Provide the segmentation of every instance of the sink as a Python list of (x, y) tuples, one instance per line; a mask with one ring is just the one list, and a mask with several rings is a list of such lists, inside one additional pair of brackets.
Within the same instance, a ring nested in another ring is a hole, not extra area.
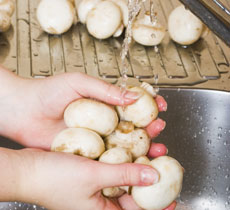
[[(164, 113), (160, 113), (160, 117), (167, 121), (167, 125), (165, 129), (154, 141), (163, 143), (169, 148), (169, 155), (177, 159), (183, 166), (185, 170), (183, 188), (180, 196), (178, 200), (177, 210), (230, 210), (230, 92), (210, 90), (161, 88), (160, 93), (168, 101), (168, 111)], [(0, 209), (8, 210), (13, 209), (24, 210), (45, 209), (34, 205), (24, 204), (16, 202), (6, 203), (0, 203)], [(22, 148), (21, 146), (4, 139), (0, 141), (0, 146), (18, 149)]]

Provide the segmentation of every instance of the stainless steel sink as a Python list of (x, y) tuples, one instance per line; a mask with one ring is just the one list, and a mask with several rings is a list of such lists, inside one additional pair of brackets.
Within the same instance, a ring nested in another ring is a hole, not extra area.
[[(167, 124), (165, 129), (155, 141), (165, 143), (169, 150), (169, 155), (177, 159), (182, 164), (185, 169), (183, 188), (178, 203), (177, 210), (230, 210), (230, 118), (230, 93), (222, 91), (179, 89), (171, 89), (160, 89), (160, 94), (164, 96), (168, 103), (168, 112), (160, 114), (160, 117), (166, 120)], [(43, 208), (28, 204), (14, 203), (0, 203), (0, 209), (8, 210), (12, 209), (25, 210), (30, 210), (35, 209), (39, 210)], [(17, 149), (22, 147), (14, 143), (11, 143), (7, 140), (0, 140), (0, 146)]]

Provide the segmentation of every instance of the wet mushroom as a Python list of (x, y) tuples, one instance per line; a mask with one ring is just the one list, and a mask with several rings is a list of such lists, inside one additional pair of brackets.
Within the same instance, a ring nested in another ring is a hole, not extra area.
[(105, 150), (105, 146), (102, 138), (95, 132), (88, 129), (82, 128), (67, 128), (59, 133), (55, 138), (52, 143), (51, 148), (52, 151), (59, 152), (72, 153), (70, 154), (80, 155), (91, 159), (95, 159), (99, 157)]
[(204, 26), (200, 19), (197, 18), (193, 13), (186, 9), (185, 9), (184, 5), (182, 5), (177, 7), (170, 13), (168, 21), (168, 28), (170, 37), (176, 42), (182, 45), (188, 45), (192, 44), (198, 40), (201, 37), (204, 30)]
[(72, 1), (68, 0), (41, 0), (37, 8), (37, 19), (42, 29), (46, 32), (50, 34), (57, 34), (55, 35), (61, 34), (69, 30), (70, 28), (76, 20), (75, 10)]
[(118, 117), (116, 112), (114, 108), (101, 102), (95, 100), (89, 99), (80, 99), (71, 103), (66, 109), (64, 113), (64, 120), (68, 128), (69, 127), (78, 127), (87, 128), (92, 130), (103, 136), (106, 136), (113, 132), (117, 126), (118, 122)]
[(141, 157), (134, 162), (143, 164), (150, 165), (157, 170), (160, 176), (158, 183), (148, 186), (143, 187), (141, 186), (136, 186), (132, 187), (132, 196), (134, 200), (141, 208), (151, 210), (161, 210), (167, 207), (176, 199), (180, 192), (182, 188), (183, 174), (183, 169), (179, 162), (173, 158), (168, 156), (162, 156), (150, 161), (145, 157)]
[(141, 18), (136, 20), (133, 25), (132, 29), (132, 33), (133, 39), (138, 43), (147, 46), (155, 46), (160, 44), (165, 36), (166, 31), (164, 27), (157, 21), (153, 22), (151, 22), (151, 18), (149, 13), (147, 13)]

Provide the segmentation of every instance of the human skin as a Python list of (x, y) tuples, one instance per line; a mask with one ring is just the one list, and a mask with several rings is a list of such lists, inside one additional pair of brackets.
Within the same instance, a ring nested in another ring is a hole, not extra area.
[[(146, 185), (155, 183), (158, 178), (158, 173), (151, 167), (138, 164), (130, 164), (112, 165), (101, 163), (81, 157), (67, 154), (49, 152), (51, 144), (55, 135), (66, 127), (63, 120), (63, 113), (68, 104), (75, 100), (85, 97), (97, 99), (109, 104), (116, 105), (129, 104), (134, 102), (139, 97), (135, 93), (127, 92), (123, 97), (118, 87), (88, 76), (84, 74), (76, 73), (64, 74), (44, 79), (27, 79), (21, 78), (0, 67), (0, 108), (1, 112), (0, 121), (0, 135), (5, 136), (27, 147), (40, 149), (42, 150), (27, 149), (15, 151), (1, 148), (0, 151), (0, 201), (20, 201), (39, 204), (51, 209), (94, 209), (91, 207), (98, 206), (98, 210), (115, 209), (122, 209), (133, 210), (138, 208), (131, 198), (126, 196), (122, 197), (117, 200), (109, 200), (101, 195), (100, 190), (106, 187), (126, 185)], [(158, 119), (145, 128), (151, 137), (157, 136), (165, 127), (165, 121)], [(158, 96), (156, 100), (160, 111), (166, 111), (167, 105), (165, 101), (162, 97)], [(154, 156), (161, 155), (165, 152), (158, 153), (159, 149), (150, 149), (149, 156)], [(163, 152), (166, 146), (161, 145), (162, 149)], [(158, 151), (155, 155), (152, 151)], [(92, 177), (92, 170), (94, 174)]]

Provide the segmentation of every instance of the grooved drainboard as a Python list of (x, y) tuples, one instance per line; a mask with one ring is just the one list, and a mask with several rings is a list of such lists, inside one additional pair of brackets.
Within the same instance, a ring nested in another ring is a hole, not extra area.
[[(58, 74), (64, 72), (84, 72), (88, 74), (108, 81), (112, 83), (118, 83), (121, 73), (121, 63), (120, 54), (123, 37), (104, 40), (98, 40), (89, 35), (85, 27), (79, 23), (71, 28), (69, 31), (61, 36), (48, 35), (41, 30), (37, 22), (35, 13), (39, 0), (17, 0), (17, 9), (12, 19), (12, 27), (8, 32), (0, 34), (0, 62), (6, 67), (17, 74), (24, 77), (44, 77)], [(133, 42), (130, 48), (128, 61), (129, 65), (128, 75), (132, 84), (144, 81), (154, 84), (156, 76), (158, 77), (158, 85), (166, 87), (170, 86), (200, 88), (225, 90), (230, 91), (230, 48), (212, 33), (209, 33), (205, 38), (200, 40), (192, 46), (186, 47), (180, 46), (171, 41), (168, 34), (161, 45), (157, 47), (145, 47)], [(157, 12), (159, 21), (166, 26), (168, 15), (173, 8), (180, 4), (178, 0), (154, 0), (155, 8)], [(149, 0), (147, 0), (143, 8), (142, 13), (149, 8)], [(230, 8), (230, 0), (221, 0), (226, 6)]]

